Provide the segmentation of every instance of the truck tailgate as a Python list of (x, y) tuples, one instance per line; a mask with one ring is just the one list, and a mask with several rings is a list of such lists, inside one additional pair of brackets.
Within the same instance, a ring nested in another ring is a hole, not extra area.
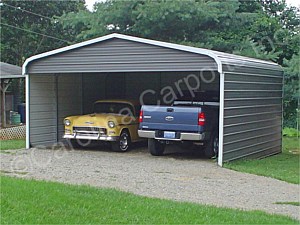
[(197, 107), (188, 107), (174, 106), (176, 107), (168, 106), (143, 106), (142, 111), (143, 109), (143, 121), (140, 127), (143, 129), (160, 130), (179, 131), (200, 132), (201, 127), (198, 124), (198, 115), (201, 111), (201, 108)]

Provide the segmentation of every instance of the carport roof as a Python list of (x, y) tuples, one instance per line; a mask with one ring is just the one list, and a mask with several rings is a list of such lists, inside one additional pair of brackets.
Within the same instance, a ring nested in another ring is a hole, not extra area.
[(2, 62), (0, 62), (0, 78), (2, 79), (19, 78), (24, 77), (24, 75), (22, 75), (22, 71), (21, 67), (14, 65)]
[(241, 66), (250, 67), (280, 71), (283, 69), (277, 64), (269, 61), (267, 61), (231, 54), (205, 49), (176, 44), (135, 37), (121, 34), (114, 33), (108, 35), (97, 38), (79, 43), (61, 48), (33, 56), (27, 59), (23, 65), (23, 74), (25, 75), (27, 70), (26, 69), (27, 65), (31, 62), (42, 58), (50, 56), (68, 51), (86, 46), (104, 41), (115, 38), (120, 39), (136, 42), (157, 46), (167, 48), (188, 52), (204, 55), (206, 55), (214, 59), (218, 66), (218, 72), (222, 73), (224, 69), (223, 67), (224, 65), (231, 66)]

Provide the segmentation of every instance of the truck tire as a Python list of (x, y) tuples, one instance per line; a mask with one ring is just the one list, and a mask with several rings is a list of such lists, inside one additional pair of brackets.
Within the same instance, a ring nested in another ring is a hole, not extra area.
[(219, 147), (219, 142), (218, 131), (214, 131), (209, 141), (205, 144), (204, 151), (205, 156), (209, 158), (216, 157), (218, 157)]
[(114, 151), (121, 152), (125, 152), (129, 150), (131, 145), (131, 139), (129, 134), (128, 131), (124, 130), (126, 131), (122, 131), (118, 141), (114, 142), (111, 143), (112, 150)]
[(165, 147), (165, 144), (163, 144), (158, 141), (154, 139), (148, 139), (148, 149), (151, 155), (155, 156), (159, 156), (163, 155)]

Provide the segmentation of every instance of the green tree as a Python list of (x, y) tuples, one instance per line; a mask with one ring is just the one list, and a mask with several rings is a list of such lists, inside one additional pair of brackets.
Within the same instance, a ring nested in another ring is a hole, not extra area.
[(256, 21), (253, 24), (249, 29), (251, 32), (250, 39), (257, 43), (268, 53), (276, 53), (278, 58), (274, 61), (282, 65), (284, 59), (290, 59), (294, 54), (298, 52), (299, 48), (299, 26), (300, 24), (299, 9), (292, 7), (287, 7), (285, 0), (260, 0), (261, 10), (257, 17)]
[(70, 12), (76, 12), (85, 8), (84, 4), (84, 0), (70, 1), (44, 1), (40, 0), (32, 1), (24, 1), (2, 0), (0, 4), (1, 10), (1, 61), (21, 66), (26, 58), (39, 53), (65, 46), (74, 41), (77, 34), (71, 29), (63, 29), (61, 24), (54, 18), (57, 16), (61, 16), (65, 13)]
[(285, 86), (284, 90), (285, 94), (284, 99), (284, 118), (285, 118), (284, 122), (284, 126), (287, 127), (292, 127), (296, 128), (297, 126), (297, 112), (299, 112), (300, 108), (299, 103), (300, 95), (299, 91), (300, 82), (299, 84), (300, 68), (300, 52), (299, 50), (298, 54), (294, 54), (291, 60), (286, 60), (284, 61), (285, 79)]
[(71, 27), (73, 28), (84, 25), (84, 28), (78, 37), (78, 40), (83, 40), (115, 32), (170, 42), (190, 44), (194, 46), (211, 46), (213, 49), (230, 52), (239, 45), (237, 44), (244, 39), (245, 33), (248, 34), (247, 29), (239, 29), (242, 27), (247, 27), (255, 20), (256, 12), (250, 11), (253, 6), (246, 1), (242, 3), (237, 0), (225, 1), (211, 1), (187, 0), (183, 1), (177, 0), (172, 1), (162, 0), (136, 0), (126, 1), (110, 0), (110, 1), (96, 3), (94, 12), (80, 12), (76, 15), (70, 13), (63, 16), (61, 22), (66, 28)]

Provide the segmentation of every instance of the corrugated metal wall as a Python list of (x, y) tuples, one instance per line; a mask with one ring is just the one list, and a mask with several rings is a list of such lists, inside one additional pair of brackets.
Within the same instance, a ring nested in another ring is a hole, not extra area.
[(56, 84), (56, 77), (52, 75), (30, 75), (30, 88), (29, 92), (30, 100), (29, 102), (30, 106), (29, 108), (30, 112), (30, 125), (29, 123), (30, 142), (32, 146), (43, 145), (49, 145), (53, 144), (57, 142), (57, 119)]
[(82, 88), (83, 92), (82, 94), (83, 100), (82, 105), (83, 103), (83, 114), (85, 114), (92, 113), (93, 109), (93, 103), (98, 100), (106, 98), (105, 97), (105, 88), (106, 90), (105, 83), (107, 73), (83, 73), (82, 76)]
[(252, 158), (270, 155), (281, 152), (282, 107), (282, 72), (278, 71), (267, 70), (251, 68), (231, 67), (231, 72), (225, 73), (224, 96), (224, 119), (223, 160), (226, 161), (246, 157)]
[(41, 73), (45, 72), (50, 73), (76, 73), (80, 72), (84, 73), (93, 72), (117, 72), (162, 71), (182, 71), (205, 70), (205, 68), (212, 70), (217, 70), (217, 64), (213, 59), (207, 56), (166, 48), (130, 41), (118, 39), (109, 40), (54, 55), (39, 59), (30, 63), (28, 69), (27, 73)]
[[(200, 73), (199, 71), (181, 72), (176, 71), (174, 72), (148, 72), (114, 73), (93, 73), (83, 74), (83, 113), (92, 113), (92, 106), (95, 101), (101, 99), (122, 99), (141, 100), (141, 96), (143, 104), (170, 104), (169, 100), (175, 95), (179, 97), (179, 93), (188, 89), (187, 85), (194, 88), (198, 85), (199, 90), (212, 90), (219, 91), (219, 73), (214, 73), (213, 77), (211, 72)], [(195, 77), (199, 78), (199, 84), (196, 83)]]
[(30, 75), (30, 142), (32, 146), (42, 145), (46, 146), (54, 144), (61, 140), (64, 130), (63, 120), (66, 116), (73, 115), (82, 114), (82, 78), (81, 74), (72, 74), (56, 75)]
[[(159, 97), (159, 93), (161, 85), (160, 83), (161, 81), (161, 77), (159, 72), (135, 72), (133, 73), (126, 73), (125, 76), (126, 87), (125, 88), (125, 97), (129, 99), (134, 99), (139, 100), (140, 96), (144, 93), (142, 100), (145, 104), (156, 104)], [(144, 92), (147, 90), (151, 90), (155, 92), (150, 94)]]
[(57, 76), (57, 118), (58, 134), (57, 138), (60, 142), (64, 133), (64, 128), (63, 119), (68, 116), (73, 115), (78, 115), (82, 114), (82, 74), (61, 74)]

